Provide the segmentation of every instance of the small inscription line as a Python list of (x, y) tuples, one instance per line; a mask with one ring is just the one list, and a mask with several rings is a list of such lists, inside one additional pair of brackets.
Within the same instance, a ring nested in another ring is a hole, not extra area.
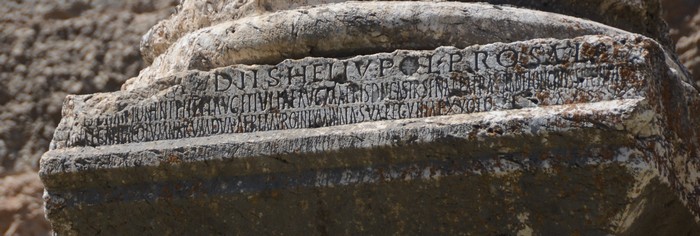
[(69, 145), (96, 146), (206, 136), (220, 134), (323, 127), (373, 121), (414, 118), (521, 108), (528, 107), (608, 100), (628, 96), (640, 78), (631, 72), (637, 68), (609, 44), (594, 45), (565, 40), (549, 44), (516, 44), (503, 47), (468, 49), (443, 48), (433, 51), (404, 51), (341, 60), (318, 58), (312, 58), (296, 61), (286, 61), (274, 66), (233, 66), (209, 72), (194, 72), (182, 77), (181, 84), (159, 98), (132, 105), (114, 114), (85, 119), (82, 124), (82, 135), (73, 137)]

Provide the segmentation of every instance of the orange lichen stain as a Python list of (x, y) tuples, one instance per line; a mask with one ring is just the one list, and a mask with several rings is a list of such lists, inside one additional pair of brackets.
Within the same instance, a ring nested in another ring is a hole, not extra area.
[(571, 235), (574, 236), (580, 236), (581, 234), (578, 229), (574, 230)]
[(252, 204), (256, 204), (258, 203), (260, 199), (258, 195), (256, 194), (254, 195), (252, 195), (248, 196), (248, 201)]
[(629, 67), (620, 67), (619, 71), (620, 75), (623, 80), (633, 80), (634, 76), (634, 70)]
[(615, 156), (615, 152), (613, 150), (605, 149), (601, 153), (603, 161), (604, 160), (613, 160)]
[(423, 104), (419, 108), (420, 111), (424, 114), (423, 117), (428, 117), (433, 116), (434, 110), (433, 108)]
[(172, 165), (182, 164), (181, 163), (182, 161), (180, 159), (177, 155), (171, 154), (169, 155), (168, 156), (166, 162)]
[[(449, 114), (451, 110), (452, 109), (448, 107), (446, 102), (442, 101), (439, 101), (438, 103), (438, 107), (442, 112), (441, 114), (445, 114)], [(440, 115), (440, 114), (436, 114), (436, 115)]]
[(202, 185), (203, 185), (201, 181), (200, 181), (195, 184), (194, 184), (190, 190), (190, 194), (193, 195), (202, 191)]
[(271, 190), (269, 194), (270, 197), (273, 198), (278, 198), (276, 197), (280, 196), (280, 191), (278, 190)]
[(539, 101), (541, 104), (538, 105), (548, 105), (550, 104), (545, 104), (546, 100), (551, 96), (550, 92), (546, 91), (538, 91), (535, 96)]
[(461, 83), (462, 84), (467, 84), (469, 83), (469, 79), (468, 75), (462, 72), (460, 72), (454, 71), (450, 73), (450, 79)]
[(163, 186), (161, 190), (161, 197), (164, 198), (172, 198), (172, 193), (169, 188), (168, 186)]
[(608, 53), (606, 52), (604, 52), (600, 54), (599, 58), (599, 62), (606, 62), (610, 60), (610, 57)]
[(581, 46), (581, 51), (582, 55), (586, 57), (587, 58), (593, 58), (595, 55), (595, 48), (593, 47), (588, 43), (583, 43)]
[(298, 203), (298, 204), (301, 210), (305, 210), (304, 211), (309, 209), (309, 202), (307, 200), (303, 200)]
[[(529, 63), (529, 57), (527, 56), (521, 56), (520, 58), (521, 60), (521, 64), (523, 65), (527, 65), (525, 64)], [(529, 47), (525, 45), (521, 45), (521, 54), (527, 55)]]

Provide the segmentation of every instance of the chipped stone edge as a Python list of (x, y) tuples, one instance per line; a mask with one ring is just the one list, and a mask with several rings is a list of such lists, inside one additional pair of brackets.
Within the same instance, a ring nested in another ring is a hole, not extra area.
[[(74, 147), (49, 151), (42, 157), (40, 174), (45, 178), (51, 175), (63, 173), (72, 173), (89, 170), (167, 165), (163, 157), (149, 156), (141, 160), (119, 163), (105, 162), (94, 158), (102, 154), (115, 153), (135, 153), (184, 147), (193, 151), (199, 146), (220, 145), (239, 145), (238, 152), (225, 154), (218, 157), (207, 156), (192, 160), (183, 160), (183, 162), (193, 162), (214, 160), (228, 158), (250, 158), (291, 153), (317, 153), (335, 151), (350, 148), (368, 148), (394, 145), (405, 140), (390, 139), (398, 134), (401, 139), (406, 139), (407, 134), (423, 134), (414, 143), (430, 143), (448, 135), (454, 138), (477, 142), (491, 135), (484, 129), (480, 130), (476, 140), (471, 140), (469, 134), (474, 124), (488, 124), (495, 126), (506, 124), (510, 122), (522, 122), (530, 125), (514, 133), (505, 133), (504, 136), (539, 135), (555, 132), (567, 132), (580, 128), (601, 126), (590, 121), (571, 121), (572, 117), (602, 117), (611, 118), (607, 126), (622, 131), (630, 127), (638, 127), (642, 121), (649, 125), (648, 114), (642, 112), (632, 113), (645, 103), (643, 98), (606, 101), (593, 103), (561, 105), (500, 111), (440, 116), (410, 119), (367, 122), (356, 124), (307, 129), (283, 130), (248, 133), (229, 134), (173, 140), (167, 140), (93, 147)], [(648, 135), (658, 129), (652, 127), (637, 129), (636, 134), (628, 132), (632, 135)], [(324, 145), (320, 140), (330, 144)]]
[[(537, 38), (554, 38), (561, 39), (594, 34), (613, 36), (627, 35), (632, 33), (593, 21), (549, 12), (504, 6), (495, 8), (491, 4), (452, 2), (345, 2), (298, 9), (286, 10), (264, 15), (247, 17), (210, 26), (183, 35), (136, 77), (129, 80), (122, 86), (122, 91), (149, 87), (157, 78), (193, 69), (204, 70), (235, 64), (276, 64), (287, 58), (326, 57), (335, 55), (350, 56), (359, 51), (365, 55), (398, 50), (419, 50), (432, 49), (438, 46), (454, 46), (460, 48), (470, 45), (510, 41), (530, 40)], [(501, 27), (510, 27), (512, 31), (502, 31)]]

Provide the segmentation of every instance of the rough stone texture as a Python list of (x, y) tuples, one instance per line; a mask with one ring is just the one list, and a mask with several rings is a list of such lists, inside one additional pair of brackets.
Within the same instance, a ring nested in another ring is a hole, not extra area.
[[(677, 42), (677, 49), (679, 53), (679, 58), (689, 70), (696, 78), (700, 78), (700, 7), (687, 24), (688, 30), (690, 34), (681, 36)], [(700, 79), (696, 79), (696, 81), (700, 81)]]
[(146, 92), (125, 90), (110, 94), (71, 95), (66, 98), (63, 112), (64, 116), (52, 141), (52, 150), (78, 146), (98, 146), (206, 136), (219, 134), (322, 127), (392, 119), (403, 119), (568, 104), (580, 101), (593, 102), (637, 97), (641, 82), (638, 78), (624, 78), (637, 69), (636, 63), (644, 56), (638, 47), (626, 48), (608, 40), (589, 40), (578, 39), (565, 41), (539, 41), (507, 45), (497, 44), (474, 46), (461, 50), (452, 47), (426, 51), (400, 51), (346, 59), (310, 58), (299, 60), (287, 60), (274, 66), (258, 65), (251, 66), (239, 65), (214, 69), (206, 72), (193, 71), (152, 81), (152, 85)]
[(43, 208), (43, 200), (36, 196), (41, 196), (44, 188), (37, 174), (33, 171), (28, 171), (20, 174), (7, 176), (0, 181), (0, 220), (0, 233), (4, 235), (46, 235), (51, 229), (49, 223), (45, 219)]
[(676, 42), (682, 37), (687, 36), (698, 30), (697, 28), (689, 24), (697, 13), (700, 2), (692, 0), (662, 0), (662, 11), (663, 19), (669, 24), (669, 35), (674, 42)]
[[(0, 1), (1, 20), (0, 35), (0, 59), (4, 60), (0, 67), (0, 129), (0, 160), (2, 167), (0, 183), (8, 183), (25, 179), (24, 175), (32, 170), (24, 168), (25, 164), (36, 165), (39, 155), (48, 148), (47, 144), (53, 128), (59, 121), (58, 110), (64, 95), (73, 92), (86, 93), (115, 90), (127, 78), (136, 75), (138, 56), (134, 56), (136, 44), (144, 30), (159, 18), (168, 16), (162, 6), (170, 5), (173, 1), (157, 1), (152, 4), (133, 0), (115, 2), (93, 1), (70, 0), (66, 1)], [(596, 1), (509, 1), (505, 4), (522, 6), (574, 15), (582, 14), (586, 18), (614, 25), (627, 30), (652, 35), (640, 29), (659, 27), (654, 20), (633, 20), (632, 24), (642, 23), (640, 28), (629, 28), (623, 25), (629, 21), (615, 21), (619, 18), (635, 19), (638, 12), (647, 12), (651, 19), (657, 16), (654, 2), (638, 1), (643, 7), (627, 7), (629, 3), (638, 3), (633, 1), (620, 1), (598, 6)], [(681, 19), (680, 23), (666, 18), (670, 25), (679, 31), (670, 31), (674, 39), (697, 32), (697, 24), (690, 24), (692, 17), (685, 16), (696, 9), (699, 2), (692, 0), (663, 0), (664, 8), (672, 16)], [(36, 212), (36, 201), (24, 198), (31, 195), (38, 200), (39, 194), (17, 196), (26, 207), (10, 209), (34, 209), (20, 212), (13, 218), (20, 219), (34, 219), (40, 222), (26, 221), (18, 228), (30, 230), (36, 225), (42, 225), (42, 219), (33, 214), (26, 214), (22, 212)], [(94, 46), (97, 50), (82, 50), (96, 53), (96, 59), (108, 54), (109, 61), (98, 61), (96, 65), (91, 58), (68, 47), (73, 47), (69, 40), (78, 41), (80, 45)], [(686, 62), (697, 60), (697, 39), (694, 46), (690, 40), (687, 47), (679, 48), (679, 54), (690, 53), (680, 58)], [(232, 17), (224, 14), (205, 14), (191, 7), (184, 7), (177, 16), (182, 16), (187, 12), (197, 16)], [(89, 65), (98, 74), (106, 74), (109, 79), (79, 76), (86, 70), (81, 65)], [(183, 28), (192, 21), (184, 21), (176, 24), (171, 21), (158, 24), (171, 30)], [(0, 225), (0, 232), (5, 233), (10, 229), (4, 227), (13, 223), (2, 221)], [(39, 184), (36, 178), (25, 178), (30, 182), (21, 182), (33, 186)], [(82, 31), (81, 26), (94, 25), (94, 31)], [(35, 28), (34, 37), (26, 37), (22, 35)], [(223, 6), (229, 3), (209, 1), (214, 6)], [(185, 4), (199, 4), (206, 6), (198, 1), (185, 1)], [(279, 2), (269, 7), (283, 6), (294, 9)], [(144, 20), (142, 24), (134, 24), (136, 19)], [(18, 63), (18, 58), (25, 61), (30, 64)], [(68, 41), (59, 38), (67, 35)], [(242, 3), (253, 7), (257, 4)], [(692, 70), (692, 64), (685, 63)], [(626, 11), (630, 8), (641, 10)], [(15, 47), (23, 50), (12, 51)], [(2, 216), (13, 214), (9, 211)], [(64, 66), (71, 70), (62, 70)], [(7, 198), (14, 198), (10, 193)], [(15, 58), (13, 52), (20, 56)], [(210, 7), (215, 11), (219, 8)], [(29, 232), (21, 230), (14, 232)]]
[(43, 187), (37, 173), (40, 156), (47, 150), (55, 128), (59, 122), (62, 100), (68, 94), (81, 94), (117, 90), (127, 78), (137, 75), (144, 65), (138, 50), (138, 45), (142, 35), (159, 20), (168, 16), (174, 9), (175, 0), (142, 1), (138, 0), (115, 1), (101, 0), (70, 0), (66, 1), (26, 0), (22, 1), (0, 1), (0, 235), (48, 235), (50, 230), (42, 212), (41, 196)]
[[(341, 0), (295, 0), (291, 1), (269, 0), (246, 0), (242, 1), (220, 0), (215, 1), (185, 0), (178, 9), (178, 13), (167, 20), (160, 22), (149, 31), (141, 45), (141, 50), (146, 61), (151, 62), (159, 55), (163, 53), (181, 37), (202, 28), (245, 17), (263, 15), (267, 13), (329, 3), (345, 2)], [(489, 0), (483, 1), (467, 0), (461, 2), (486, 2), (494, 4), (501, 4), (540, 10), (589, 19), (621, 29), (646, 35), (656, 39), (666, 45), (670, 45), (665, 24), (661, 20), (661, 12), (659, 0), (589, 0), (585, 1), (571, 0)], [(512, 30), (516, 28), (508, 28)]]
[[(323, 58), (290, 59), (276, 65), (233, 65), (206, 71), (187, 71), (155, 79), (149, 89), (135, 88), (107, 94), (68, 96), (51, 150), (42, 157), (40, 175), (47, 188), (45, 195), (47, 214), (57, 232), (69, 234), (168, 232), (187, 233), (253, 233), (384, 234), (395, 232), (498, 234), (634, 234), (640, 232), (655, 234), (698, 234), (695, 218), (700, 211), (698, 195), (698, 116), (700, 101), (696, 90), (659, 43), (641, 36), (628, 34), (623, 37), (590, 36), (563, 40), (548, 39), (471, 46), (462, 50), (450, 47), (424, 51), (406, 50), (341, 59)], [(649, 222), (671, 225), (658, 228)]]
[(427, 2), (348, 2), (294, 10), (281, 11), (257, 17), (242, 18), (236, 21), (229, 21), (195, 31), (179, 39), (172, 47), (159, 57), (136, 78), (125, 83), (125, 89), (149, 87), (156, 78), (191, 69), (203, 70), (235, 64), (264, 64), (277, 63), (285, 59), (295, 59), (311, 56), (332, 56), (339, 57), (381, 52), (390, 52), (397, 49), (433, 49), (440, 46), (465, 47), (469, 45), (543, 38), (567, 38), (590, 34), (619, 35), (627, 32), (597, 23), (567, 16), (507, 7), (501, 7), (485, 4), (471, 4), (448, 2), (435, 3)]
[(0, 41), (3, 45), (0, 49), (0, 108), (3, 112), (0, 116), (0, 174), (5, 168), (11, 170), (17, 165), (35, 166), (41, 154), (46, 150), (53, 134), (54, 128), (60, 119), (61, 102), (67, 94), (82, 94), (116, 90), (127, 78), (135, 76), (143, 66), (138, 47), (142, 34), (158, 21), (169, 14), (174, 1), (130, 1), (1, 1), (0, 6)]
[[(697, 10), (700, 6), (700, 2), (693, 0), (662, 0), (664, 12), (658, 0), (591, 0), (587, 1), (565, 0), (488, 0), (483, 2), (515, 6), (563, 14), (592, 20), (628, 31), (642, 34), (656, 39), (672, 51), (674, 42), (678, 45), (677, 49), (680, 59), (695, 76), (695, 81), (700, 81), (698, 65), (699, 57), (696, 49), (700, 44), (696, 36), (700, 27), (691, 20), (693, 15), (698, 15)], [(300, 8), (326, 3), (343, 2), (339, 0), (264, 1), (210, 1), (188, 0), (183, 2), (178, 12), (169, 19), (161, 22), (152, 28), (141, 43), (141, 51), (146, 61), (150, 63), (159, 55), (163, 53), (182, 36), (194, 31), (221, 23), (246, 17), (262, 15), (277, 11)], [(670, 38), (667, 32), (667, 27), (661, 20), (662, 16), (671, 26)], [(686, 37), (683, 41), (678, 41), (682, 37)]]
[(688, 0), (663, 0), (664, 13), (664, 17), (671, 27), (670, 36), (676, 44), (676, 49), (680, 60), (688, 69), (695, 78), (695, 81), (700, 81), (700, 50), (697, 48), (700, 48), (700, 1)]

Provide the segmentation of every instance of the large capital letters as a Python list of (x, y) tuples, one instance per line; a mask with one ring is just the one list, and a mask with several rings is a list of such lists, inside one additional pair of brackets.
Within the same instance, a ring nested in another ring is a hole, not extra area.
[(215, 91), (224, 91), (228, 90), (231, 86), (233, 82), (231, 76), (230, 76), (226, 73), (216, 73), (215, 76), (215, 81), (214, 83), (215, 87)]
[[(510, 48), (502, 50), (498, 53), (496, 58), (498, 64), (504, 67), (513, 67), (518, 61), (518, 52), (515, 50), (511, 48)], [(509, 64), (504, 64), (504, 62), (503, 57), (505, 53), (507, 56), (506, 52), (511, 52), (510, 58), (512, 62)]]
[(384, 76), (384, 70), (390, 68), (394, 66), (393, 58), (391, 59), (380, 59), (379, 67), (380, 76)]
[(484, 57), (481, 61), (486, 69), (490, 68), (489, 67), (486, 61), (488, 57), (488, 53), (485, 51), (475, 51), (474, 58), (475, 56), (475, 62), (474, 60), (475, 66), (475, 71), (479, 71), (479, 56), (480, 54), (484, 55)]
[(456, 52), (454, 53), (450, 53), (449, 55), (450, 59), (449, 62), (449, 72), (452, 72), (454, 69), (454, 64), (457, 63), (462, 60), (462, 56), (460, 52)]

